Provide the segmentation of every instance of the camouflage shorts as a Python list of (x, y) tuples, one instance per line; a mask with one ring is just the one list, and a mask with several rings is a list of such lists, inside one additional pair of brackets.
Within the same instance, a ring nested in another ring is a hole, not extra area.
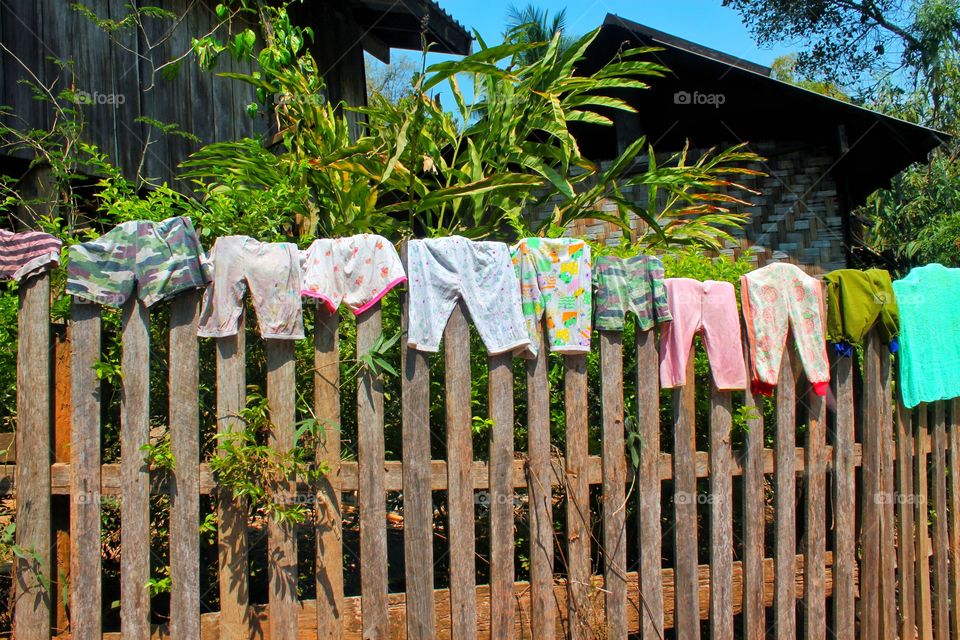
[(645, 331), (653, 328), (655, 321), (666, 322), (672, 319), (667, 302), (667, 296), (664, 284), (664, 269), (661, 260), (657, 257), (641, 255), (624, 258), (611, 255), (606, 255), (597, 258), (594, 268), (595, 302), (595, 327), (600, 330), (623, 331), (626, 313), (632, 311), (636, 316), (639, 329)]
[(173, 217), (160, 222), (134, 221), (122, 223), (96, 240), (72, 246), (69, 250), (67, 293), (97, 304), (116, 306), (122, 306), (136, 289), (136, 296), (147, 306), (187, 289), (206, 286), (212, 277), (212, 272), (191, 221), (184, 217)]

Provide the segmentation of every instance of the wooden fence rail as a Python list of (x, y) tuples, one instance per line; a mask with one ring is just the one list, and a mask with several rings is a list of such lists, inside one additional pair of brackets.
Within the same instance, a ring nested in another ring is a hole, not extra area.
[[(0, 434), (0, 491), (16, 499), (17, 544), (24, 553), (15, 561), (15, 635), (22, 640), (70, 635), (76, 638), (538, 638), (660, 638), (670, 628), (676, 638), (914, 638), (960, 637), (960, 400), (906, 409), (896, 401), (893, 359), (874, 334), (868, 338), (862, 361), (835, 357), (829, 397), (813, 396), (791, 349), (782, 363), (773, 421), (765, 420), (760, 396), (696, 388), (692, 358), (686, 385), (669, 393), (670, 427), (662, 429), (656, 334), (639, 332), (629, 344), (620, 333), (599, 332), (599, 397), (592, 397), (587, 356), (562, 357), (562, 407), (551, 406), (548, 356), (526, 362), (525, 376), (516, 376), (511, 356), (488, 358), (489, 452), (474, 452), (470, 317), (461, 303), (445, 327), (442, 382), (446, 424), (431, 423), (431, 357), (400, 344), (401, 459), (386, 459), (384, 380), (361, 368), (354, 398), (340, 397), (341, 319), (321, 308), (314, 313), (312, 411), (323, 424), (338, 425), (345, 402), (356, 403), (356, 459), (343, 457), (340, 430), (330, 428), (316, 455), (330, 470), (319, 485), (288, 477), (275, 484), (273, 499), (286, 502), (307, 496), (316, 507), (309, 537), (289, 522), (269, 522), (264, 603), (252, 601), (247, 506), (218, 488), (200, 441), (200, 389), (216, 389), (217, 432), (237, 431), (246, 399), (246, 334), (215, 340), (215, 380), (202, 380), (196, 291), (172, 300), (167, 316), (153, 315), (136, 300), (122, 309), (122, 335), (119, 463), (102, 464), (101, 381), (94, 370), (104, 344), (100, 307), (75, 302), (69, 323), (70, 368), (55, 365), (48, 276), (39, 274), (20, 286), (17, 435)], [(168, 316), (169, 429), (174, 469), (150, 472), (141, 449), (150, 438), (150, 325)], [(266, 339), (264, 346), (272, 444), (282, 451), (294, 446), (298, 381), (293, 343)], [(169, 536), (170, 620), (158, 625), (146, 584), (151, 575), (152, 494), (170, 497)], [(102, 497), (120, 496), (120, 628), (107, 630), (101, 549)], [(201, 612), (200, 519), (206, 495), (217, 515), (219, 612)], [(359, 594), (345, 592), (345, 500), (358, 510)], [(384, 330), (379, 302), (356, 319), (356, 353), (373, 349)], [(388, 520), (402, 524), (403, 592), (390, 591)], [(69, 555), (56, 552), (54, 503), (69, 498)], [(70, 392), (69, 455), (53, 457), (65, 433), (53, 424), (65, 390)], [(315, 599), (300, 598), (304, 556), (315, 557)], [(476, 537), (477, 491), (486, 491), (489, 541)], [(67, 620), (49, 576), (66, 579)], [(566, 424), (562, 450), (550, 427), (559, 409)], [(515, 450), (516, 425), (527, 428), (526, 451)], [(529, 540), (516, 544), (518, 518), (526, 519)], [(401, 512), (387, 513), (390, 495), (400, 495)], [(516, 411), (517, 389), (525, 389), (525, 412)]]

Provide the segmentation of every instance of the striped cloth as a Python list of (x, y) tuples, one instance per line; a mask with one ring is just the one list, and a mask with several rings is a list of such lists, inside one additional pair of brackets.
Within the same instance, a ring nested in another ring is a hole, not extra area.
[(0, 229), (0, 280), (19, 280), (40, 270), (59, 263), (60, 258), (61, 242), (58, 238), (42, 232), (32, 231), (16, 233)]

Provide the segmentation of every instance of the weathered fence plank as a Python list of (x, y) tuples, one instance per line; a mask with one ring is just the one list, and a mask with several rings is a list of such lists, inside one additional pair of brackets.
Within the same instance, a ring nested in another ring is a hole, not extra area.
[(70, 330), (72, 346), (72, 377), (73, 427), (71, 437), (71, 478), (72, 492), (70, 504), (71, 561), (70, 580), (71, 628), (73, 636), (79, 640), (100, 639), (102, 627), (101, 549), (101, 386), (94, 367), (101, 357), (101, 319), (99, 306), (73, 301), (71, 313)]
[[(217, 493), (219, 581), (221, 608), (219, 620), (219, 633), (222, 640), (243, 640), (250, 636), (248, 565), (247, 507), (245, 499), (235, 497), (225, 488)], [(246, 404), (246, 364), (245, 319), (242, 313), (239, 319), (239, 329), (236, 335), (216, 339), (217, 429), (219, 434), (234, 433), (245, 429), (239, 414)]]
[(856, 508), (855, 466), (853, 452), (855, 444), (855, 425), (853, 383), (853, 357), (834, 356), (832, 376), (833, 386), (836, 402), (836, 416), (834, 434), (833, 460), (834, 538), (834, 565), (833, 632), (838, 640), (853, 640), (855, 636), (856, 594), (854, 577), (857, 569), (855, 516)]
[(678, 639), (683, 640), (694, 640), (699, 638), (699, 608), (697, 582), (698, 552), (697, 519), (697, 484), (695, 470), (695, 402), (696, 398), (694, 358), (691, 350), (686, 373), (686, 385), (673, 389), (674, 471), (674, 508), (675, 514), (674, 537), (676, 585), (675, 592), (675, 623)]
[(826, 399), (808, 391), (807, 408), (807, 440), (805, 446), (807, 461), (805, 471), (806, 505), (806, 529), (803, 548), (804, 556), (804, 635), (808, 640), (822, 640), (827, 636), (825, 590), (826, 512), (825, 502), (826, 494), (826, 459), (824, 452), (826, 441)]
[(150, 576), (150, 527), (149, 470), (143, 449), (149, 440), (149, 394), (150, 358), (149, 332), (150, 320), (147, 308), (136, 298), (132, 297), (124, 306), (122, 318), (122, 345), (121, 446), (121, 469), (122, 489), (121, 512), (121, 547), (124, 551), (121, 557), (121, 628), (125, 638), (136, 640), (148, 640), (150, 636), (150, 600), (146, 585)]
[(530, 550), (531, 627), (534, 639), (553, 638), (556, 634), (556, 604), (553, 585), (554, 541), (552, 498), (552, 486), (556, 484), (551, 463), (549, 385), (547, 374), (547, 354), (545, 342), (541, 334), (537, 358), (526, 362), (527, 396), (528, 461), (526, 470), (531, 523)]
[(896, 603), (896, 542), (894, 504), (894, 440), (891, 361), (891, 356), (888, 346), (884, 344), (877, 329), (873, 329), (867, 339), (879, 353), (880, 367), (881, 402), (880, 409), (880, 436), (879, 441), (881, 470), (880, 483), (881, 492), (880, 497), (880, 596), (882, 632), (883, 637), (896, 638), (898, 631)]
[(775, 485), (776, 490), (775, 497), (776, 518), (775, 529), (775, 633), (778, 638), (792, 638), (796, 636), (796, 605), (794, 589), (797, 527), (796, 516), (796, 471), (795, 467), (796, 399), (796, 379), (795, 375), (797, 356), (794, 349), (788, 348), (783, 354), (776, 393), (776, 404)]
[(569, 635), (572, 640), (591, 638), (593, 634), (591, 627), (591, 544), (589, 488), (585, 466), (588, 450), (588, 426), (587, 422), (588, 388), (586, 355), (564, 355), (564, 362), (566, 429), (566, 502), (567, 536), (568, 612)]
[[(897, 554), (899, 597), (898, 604), (900, 612), (901, 626), (899, 638), (914, 638), (916, 618), (915, 589), (915, 547), (912, 543), (914, 532), (914, 478), (913, 474), (914, 450), (911, 414), (898, 398), (896, 428), (896, 473), (896, 489), (899, 499), (897, 503), (898, 526), (897, 533), (900, 542), (897, 547)], [(835, 573), (839, 580), (839, 574), (835, 563)], [(839, 559), (835, 551), (835, 561)]]
[[(297, 604), (298, 564), (296, 526), (288, 519), (279, 520), (274, 517), (269, 520), (268, 531), (268, 568), (270, 619), (270, 633), (272, 638), (294, 638), (297, 632)], [(295, 411), (295, 361), (294, 344), (293, 340), (265, 339), (267, 369), (267, 396), (271, 426), (269, 441), (272, 447), (280, 454), (289, 452), (294, 446), (296, 416)], [(270, 499), (282, 508), (293, 508), (295, 497), (290, 478), (278, 478)]]
[[(375, 640), (388, 637), (387, 596), (386, 498), (384, 482), (384, 468), (385, 448), (383, 427), (384, 421), (383, 384), (381, 376), (367, 369), (360, 373), (357, 385), (357, 411), (359, 468), (360, 540), (363, 637)], [(381, 307), (379, 302), (357, 316), (357, 355), (368, 353), (382, 333)]]
[(626, 466), (624, 432), (623, 366), (622, 332), (601, 331), (600, 336), (602, 425), (603, 493), (603, 536), (602, 555), (604, 559), (604, 586), (606, 630), (607, 638), (627, 638), (626, 545), (626, 507), (625, 502)]
[(947, 510), (945, 449), (946, 445), (945, 418), (944, 401), (933, 403), (934, 417), (932, 448), (932, 488), (934, 512), (933, 517), (933, 537), (932, 541), (933, 561), (933, 585), (934, 607), (933, 616), (934, 634), (937, 639), (949, 638), (948, 545), (948, 525)]
[(514, 494), (511, 475), (514, 446), (513, 440), (514, 422), (512, 354), (508, 353), (491, 357), (489, 361), (489, 415), (492, 425), (489, 447), (490, 563), (490, 628), (492, 638), (511, 638), (514, 632), (515, 602), (513, 596), (514, 572)]
[(710, 520), (710, 608), (710, 638), (732, 638), (734, 633), (733, 606), (733, 522), (732, 509), (733, 491), (731, 470), (732, 462), (731, 433), (732, 427), (732, 400), (730, 392), (720, 391), (712, 385), (710, 428), (710, 481), (711, 497)]
[(450, 559), (450, 589), (451, 627), (453, 636), (467, 640), (477, 637), (477, 623), (475, 589), (475, 522), (474, 493), (470, 473), (472, 461), (471, 396), (470, 338), (465, 306), (461, 300), (453, 310), (444, 333), (444, 349), (446, 384), (448, 488), (448, 520)]
[(327, 640), (337, 640), (343, 636), (343, 563), (340, 464), (340, 393), (339, 314), (328, 310), (324, 305), (318, 304), (315, 309), (314, 338), (314, 413), (323, 434), (316, 451), (317, 464), (326, 466), (328, 470), (317, 490), (316, 533), (316, 588), (318, 604), (316, 622), (318, 637)]
[(862, 637), (880, 638), (882, 634), (880, 602), (880, 576), (881, 570), (880, 541), (882, 457), (880, 443), (883, 403), (879, 353), (874, 339), (868, 339), (864, 349), (862, 414), (861, 427), (863, 458), (861, 508), (861, 579), (860, 588)]
[[(764, 518), (747, 516), (744, 520), (743, 549), (743, 584), (744, 633), (747, 640), (762, 640), (765, 636), (764, 579)], [(745, 405), (751, 414), (748, 421), (744, 447), (744, 514), (759, 514), (765, 512), (765, 484), (763, 462), (763, 422), (762, 405), (752, 391), (748, 389), (745, 394)]]
[[(952, 638), (960, 638), (960, 579), (960, 470), (960, 422), (960, 399), (954, 399), (950, 404), (950, 423), (948, 437), (949, 445), (950, 493), (949, 497), (950, 531), (950, 600), (954, 605), (952, 609), (950, 633)], [(905, 493), (901, 493), (901, 502), (905, 502), (904, 497), (912, 497), (912, 491)], [(912, 545), (900, 545), (908, 548)], [(909, 538), (901, 537), (903, 541)]]
[(197, 334), (199, 295), (195, 290), (180, 294), (171, 304), (169, 340), (169, 411), (171, 450), (174, 459), (173, 482), (170, 509), (170, 633), (173, 638), (197, 638), (200, 633), (200, 613), (199, 484), (199, 355)]
[(17, 419), (16, 436), (19, 461), (17, 468), (16, 545), (30, 552), (16, 558), (14, 566), (16, 602), (14, 632), (18, 639), (50, 638), (52, 595), (43, 576), (51, 576), (53, 567), (51, 521), (51, 387), (50, 277), (47, 272), (24, 279), (19, 286), (19, 295), (16, 411)]
[(917, 498), (914, 518), (915, 522), (914, 541), (916, 548), (916, 590), (917, 624), (921, 640), (930, 640), (933, 636), (932, 605), (929, 559), (930, 553), (930, 543), (928, 527), (929, 508), (927, 443), (929, 442), (928, 415), (928, 406), (922, 402), (916, 410), (917, 424), (915, 439), (915, 449), (914, 482)]
[[(426, 640), (435, 637), (435, 621), (433, 533), (433, 502), (431, 486), (430, 411), (430, 378), (428, 354), (411, 348), (404, 343), (401, 347), (402, 387), (402, 420), (405, 576), (406, 580), (407, 637), (416, 640)], [(405, 299), (403, 306), (403, 321), (405, 327), (408, 318)]]
[(636, 347), (637, 426), (640, 437), (637, 512), (639, 520), (638, 539), (640, 562), (639, 593), (641, 597), (640, 628), (643, 639), (662, 638), (664, 626), (664, 599), (662, 585), (659, 575), (662, 560), (661, 533), (661, 476), (659, 472), (660, 448), (659, 403), (659, 379), (657, 337), (655, 331), (642, 331), (635, 323)]

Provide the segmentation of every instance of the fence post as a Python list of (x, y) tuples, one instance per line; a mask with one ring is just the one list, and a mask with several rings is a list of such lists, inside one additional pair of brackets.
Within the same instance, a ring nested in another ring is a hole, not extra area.
[(470, 341), (469, 327), (463, 301), (459, 301), (453, 310), (444, 333), (444, 345), (448, 482), (448, 517), (450, 560), (449, 564), (450, 578), (451, 637), (469, 640), (477, 635), (475, 572), (475, 516), (473, 482), (471, 474), (472, 460)]
[(776, 393), (775, 495), (775, 590), (774, 594), (775, 634), (781, 638), (796, 637), (796, 577), (797, 569), (796, 554), (797, 550), (796, 537), (797, 528), (796, 517), (796, 358), (795, 349), (789, 347), (783, 352)]
[(530, 507), (531, 531), (530, 537), (531, 627), (533, 638), (553, 640), (556, 634), (556, 602), (554, 596), (554, 538), (552, 496), (552, 488), (554, 477), (551, 461), (550, 432), (549, 382), (547, 375), (547, 348), (541, 330), (539, 351), (536, 359), (527, 361), (526, 366), (527, 387), (528, 461), (527, 472)]
[[(434, 518), (431, 466), (430, 379), (428, 354), (409, 347), (406, 340), (402, 340), (401, 349), (402, 454), (403, 458), (404, 536), (404, 562), (405, 566), (407, 637), (413, 640), (431, 640), (435, 635), (434, 556), (433, 552)], [(408, 295), (402, 295), (402, 324), (405, 332), (408, 325)], [(405, 260), (405, 246), (402, 252)]]
[(854, 454), (855, 424), (852, 370), (854, 358), (833, 355), (833, 376), (832, 377), (836, 404), (836, 415), (834, 439), (834, 458), (833, 473), (835, 532), (834, 538), (833, 591), (834, 609), (833, 630), (838, 640), (853, 640), (855, 632), (855, 611), (856, 541), (855, 518), (856, 495)]
[(328, 310), (324, 305), (318, 303), (315, 308), (314, 363), (314, 412), (325, 435), (317, 450), (317, 462), (328, 466), (328, 473), (322, 478), (317, 492), (316, 553), (316, 618), (318, 638), (322, 640), (337, 640), (343, 636), (343, 597), (342, 516), (341, 504), (340, 469), (341, 429), (340, 404), (339, 314)]
[(591, 626), (591, 594), (592, 586), (589, 488), (587, 472), (588, 438), (588, 385), (585, 355), (564, 355), (564, 391), (566, 422), (566, 506), (567, 528), (567, 570), (569, 637), (573, 640), (593, 637)]
[(663, 638), (664, 626), (664, 609), (661, 564), (662, 547), (661, 536), (661, 503), (662, 487), (660, 473), (659, 374), (656, 331), (643, 331), (635, 324), (636, 346), (637, 424), (640, 441), (638, 480), (638, 540), (640, 561), (639, 570), (640, 600), (641, 604), (640, 629), (644, 640)]
[[(247, 507), (246, 501), (235, 497), (227, 490), (221, 487), (217, 492), (219, 581), (221, 605), (219, 623), (220, 632), (222, 640), (240, 640), (250, 637), (250, 624), (248, 606), (248, 568)], [(246, 403), (246, 378), (245, 317), (241, 312), (236, 336), (216, 338), (217, 434), (241, 431), (244, 426), (239, 416)], [(219, 450), (216, 455), (224, 455)]]
[(674, 435), (673, 466), (675, 522), (674, 527), (674, 549), (675, 595), (674, 618), (677, 637), (686, 640), (699, 639), (698, 545), (697, 526), (697, 484), (695, 458), (695, 389), (694, 346), (690, 352), (686, 372), (686, 385), (672, 390)]
[(16, 543), (26, 554), (17, 557), (14, 568), (16, 599), (14, 629), (17, 639), (50, 638), (52, 603), (47, 584), (53, 569), (51, 551), (51, 397), (50, 286), (49, 272), (27, 277), (19, 286), (17, 381), (17, 425), (16, 438), (17, 460), (16, 485)]
[(71, 512), (70, 516), (71, 562), (70, 580), (71, 630), (73, 637), (79, 640), (100, 640), (102, 627), (101, 554), (101, 518), (100, 511), (101, 471), (101, 387), (93, 366), (100, 360), (101, 336), (101, 319), (99, 306), (73, 300), (70, 325), (72, 360), (73, 429), (71, 436)]
[[(379, 376), (368, 370), (360, 373), (357, 385), (358, 456), (359, 468), (360, 539), (361, 559), (362, 621), (364, 638), (381, 639), (389, 636), (389, 622), (387, 613), (386, 495), (384, 481), (384, 432), (383, 383)], [(357, 316), (357, 341), (356, 352), (358, 356), (367, 353), (382, 334), (381, 306), (379, 302)]]
[(197, 332), (199, 297), (198, 291), (189, 291), (179, 295), (171, 304), (169, 346), (169, 412), (171, 447), (174, 465), (170, 511), (170, 574), (171, 578), (170, 609), (170, 633), (173, 638), (200, 638), (199, 529), (199, 357)]
[(626, 507), (625, 503), (626, 467), (624, 432), (623, 366), (622, 349), (622, 332), (600, 331), (601, 384), (601, 396), (603, 427), (602, 436), (603, 512), (603, 542), (606, 631), (608, 638), (626, 638), (628, 633), (627, 621), (626, 546)]
[(710, 604), (711, 638), (733, 638), (733, 524), (732, 507), (733, 495), (731, 433), (732, 429), (732, 398), (730, 392), (719, 390), (711, 384), (710, 446), (710, 487), (712, 502), (710, 512)]
[[(296, 527), (291, 521), (271, 518), (268, 525), (268, 562), (270, 632), (271, 638), (295, 638), (297, 633), (298, 594), (298, 561)], [(267, 393), (271, 426), (269, 443), (280, 453), (287, 453), (294, 447), (295, 427), (295, 360), (294, 341), (268, 338), (265, 342), (267, 369)], [(279, 478), (271, 499), (286, 508), (292, 507), (296, 498), (296, 478)]]
[(149, 469), (142, 449), (149, 441), (149, 372), (150, 354), (149, 341), (150, 319), (147, 307), (133, 296), (122, 308), (122, 342), (121, 445), (121, 549), (121, 630), (123, 637), (138, 640), (150, 640), (150, 599), (146, 584), (150, 576), (150, 536)]

